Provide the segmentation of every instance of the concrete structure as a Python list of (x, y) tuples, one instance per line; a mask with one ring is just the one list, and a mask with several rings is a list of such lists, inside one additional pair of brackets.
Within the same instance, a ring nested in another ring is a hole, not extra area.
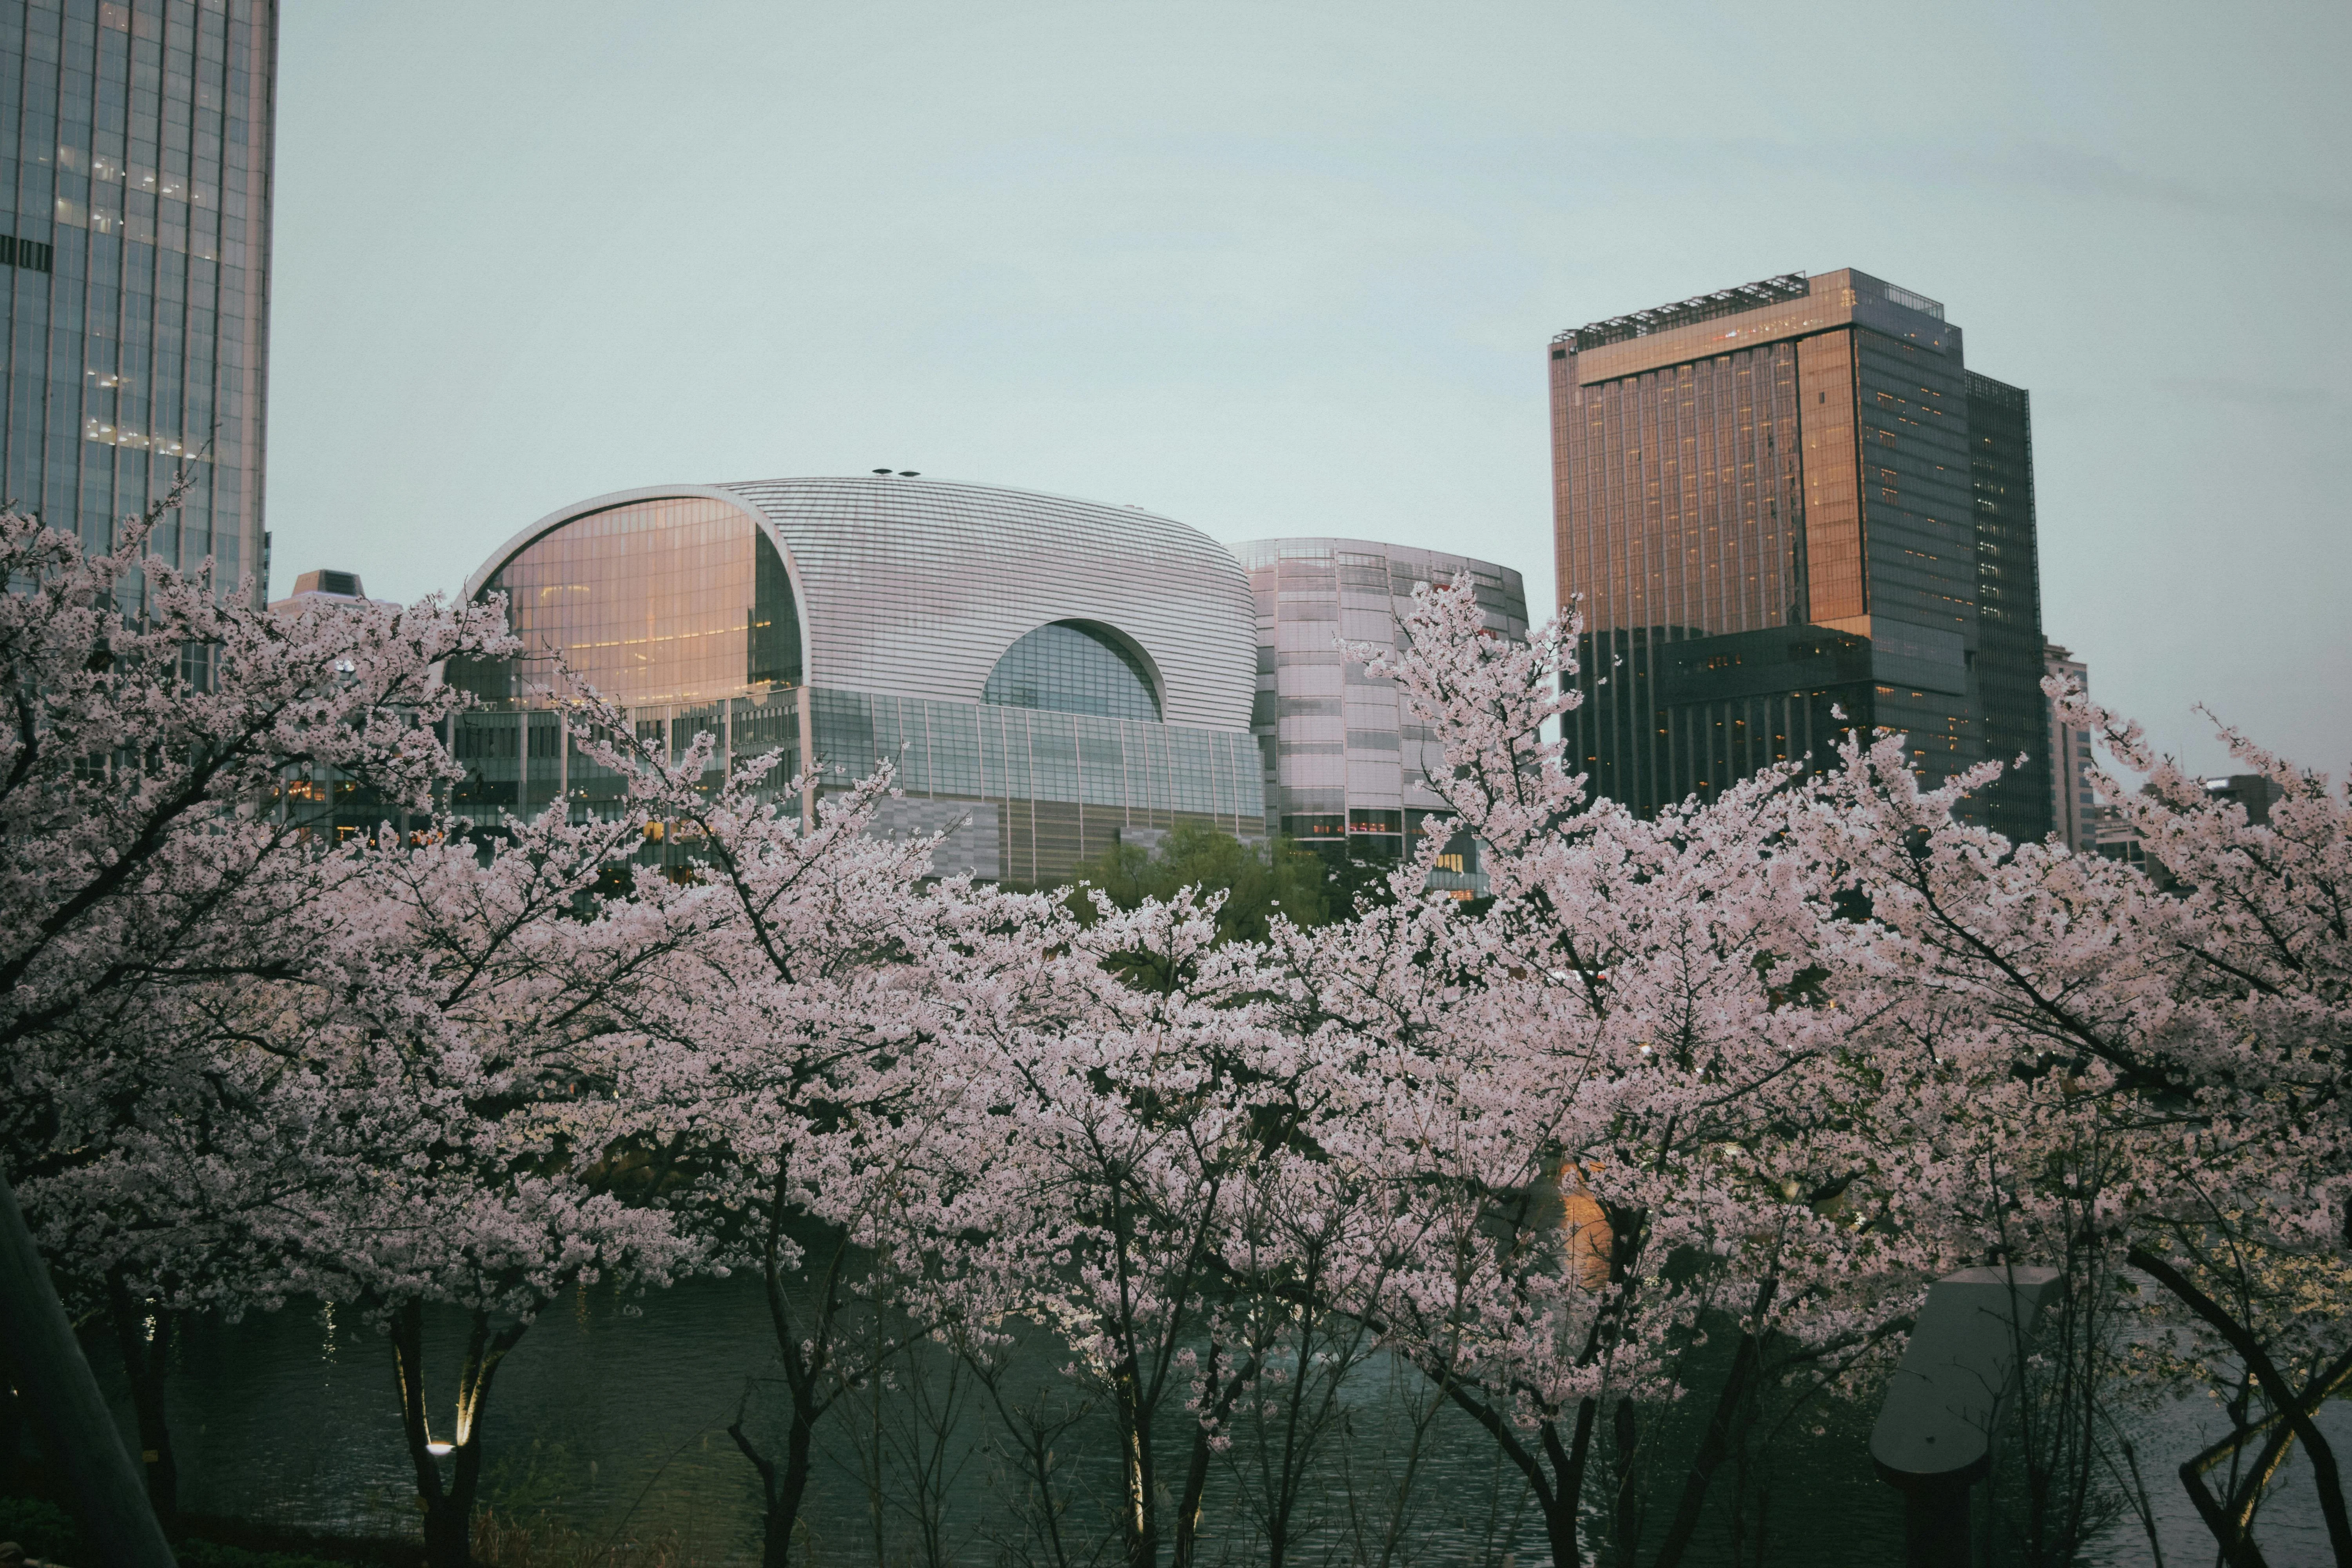
[(103, 550), (122, 515), (141, 512), (184, 471), (192, 480), (179, 513), (156, 534), (152, 548), (185, 567), (211, 555), (225, 584), (253, 576), (256, 604), (267, 596), (268, 551), (262, 506), (277, 11), (275, 1), (28, 0), (0, 26), (0, 119), (13, 149), (0, 163), (0, 280), (9, 320), (4, 489), (12, 503)]
[(1935, 779), (1990, 756), (2028, 758), (1980, 802), (1984, 817), (2016, 839), (2048, 831), (2047, 724), (2037, 698), (2042, 648), (2026, 394), (1966, 370), (1960, 332), (1936, 301), (1853, 269), (1810, 277), (1794, 273), (1561, 332), (1550, 346), (1558, 592), (1581, 599), (1588, 627), (1580, 648), (1585, 704), (1567, 719), (1570, 759), (1591, 770), (1596, 791), (1644, 811), (1720, 789), (1767, 764), (1825, 752), (1848, 728), (1894, 727), (1908, 733), (1916, 767)]
[(963, 823), (934, 866), (1014, 882), (1054, 881), (1129, 834), (1199, 822), (1249, 839), (1263, 836), (1267, 811), (1250, 720), (1255, 650), (1248, 581), (1231, 553), (1199, 531), (1140, 510), (992, 487), (883, 475), (653, 487), (592, 498), (552, 512), (500, 546), (466, 584), (468, 595), (508, 594), (515, 630), (533, 652), (520, 661), (451, 670), (486, 706), (461, 721), (452, 745), (476, 769), (457, 801), (462, 808), (537, 810), (561, 797), (583, 813), (618, 805), (619, 783), (580, 752), (551, 704), (558, 658), (680, 753), (698, 731), (715, 733), (720, 762), (782, 748), (786, 777), (811, 763), (826, 788), (843, 787), (891, 759), (906, 797), (887, 806), (880, 830), (907, 833)]
[[(1423, 818), (1447, 810), (1428, 786), (1428, 769), (1443, 764), (1428, 730), (1401, 716), (1393, 686), (1343, 658), (1336, 646), (1340, 640), (1398, 646), (1401, 624), (1417, 585), (1468, 580), (1495, 634), (1522, 641), (1528, 632), (1524, 584), (1517, 572), (1463, 556), (1342, 537), (1261, 540), (1236, 547), (1255, 599), (1257, 653), (1256, 700), (1252, 723), (1263, 749), (1269, 825), (1304, 843), (1332, 847), (1360, 858), (1392, 861), (1417, 843)], [(1433, 885), (1469, 896), (1486, 891), (1474, 843), (1450, 843)]]

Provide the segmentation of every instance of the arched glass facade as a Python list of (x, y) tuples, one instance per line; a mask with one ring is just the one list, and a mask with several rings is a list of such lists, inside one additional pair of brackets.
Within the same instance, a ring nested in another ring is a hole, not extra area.
[(516, 553), (487, 580), (482, 592), (509, 594), (511, 627), (530, 649), (515, 672), (497, 666), (453, 673), (452, 680), (488, 699), (528, 698), (550, 688), (558, 654), (575, 674), (612, 700), (630, 706), (709, 702), (761, 684), (796, 685), (801, 679), (801, 628), (788, 574), (772, 542), (740, 508), (709, 498), (668, 498), (639, 501), (588, 514), (557, 527)]
[[(1267, 820), (1247, 701), (1252, 663), (1246, 577), (1229, 552), (1196, 531), (1142, 511), (1025, 492), (890, 476), (650, 488), (588, 500), (525, 529), (468, 579), (471, 594), (506, 593), (525, 657), (449, 673), (485, 703), (451, 721), (450, 745), (468, 772), (449, 803), (481, 818), (567, 804), (575, 819), (625, 809), (625, 782), (593, 756), (581, 716), (552, 702), (555, 657), (626, 710), (635, 736), (682, 761), (708, 736), (707, 789), (740, 763), (781, 752), (762, 788), (781, 807), (802, 810), (889, 762), (897, 789), (876, 815), (877, 834), (948, 833), (930, 858), (936, 874), (1051, 884), (1134, 833), (1160, 834), (1192, 824), (1255, 838)], [(645, 853), (691, 859), (692, 846), (665, 837)]]
[(992, 705), (1034, 709), (1156, 722), (1162, 717), (1151, 673), (1142, 658), (1108, 630), (1076, 621), (1060, 621), (1043, 626), (1019, 638), (997, 662), (984, 684), (983, 701)]

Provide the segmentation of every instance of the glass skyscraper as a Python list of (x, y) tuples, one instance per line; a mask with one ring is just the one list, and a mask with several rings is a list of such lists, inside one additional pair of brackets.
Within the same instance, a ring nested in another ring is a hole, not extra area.
[(1559, 595), (1582, 600), (1581, 706), (1565, 719), (1570, 758), (1591, 772), (1594, 791), (1643, 811), (1723, 788), (1769, 763), (1827, 752), (1846, 728), (1892, 727), (1907, 732), (1916, 766), (1934, 780), (1990, 756), (2029, 761), (1977, 805), (1983, 818), (2014, 838), (2038, 838), (2049, 830), (2047, 732), (2037, 684), (2042, 669), (2027, 395), (1964, 369), (1961, 335), (1936, 301), (1859, 272), (1783, 276), (1561, 332), (1549, 347)]
[(1, 464), (8, 500), (102, 549), (121, 517), (142, 510), (184, 470), (193, 479), (184, 505), (152, 542), (154, 550), (185, 568), (213, 555), (225, 587), (251, 574), (257, 604), (266, 595), (268, 563), (262, 505), (276, 18), (275, 0), (10, 0), (0, 30), (0, 118), (9, 143), (0, 174), (8, 183), (9, 231), (0, 240), (0, 286), (8, 290), (7, 421)]

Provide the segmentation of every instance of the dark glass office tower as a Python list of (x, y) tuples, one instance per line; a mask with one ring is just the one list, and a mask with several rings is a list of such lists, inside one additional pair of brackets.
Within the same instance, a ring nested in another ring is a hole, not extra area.
[(2046, 668), (2040, 614), (2029, 394), (2024, 391), (1969, 372), (1966, 377), (1972, 494), (1975, 509), (1979, 637), (1977, 668), (1988, 755), (2003, 761), (2006, 770), (1980, 802), (1984, 821), (2014, 841), (2041, 838), (2056, 826), (2052, 803), (2051, 711), (2039, 685)]
[(254, 575), (257, 603), (268, 591), (262, 491), (276, 10), (274, 0), (15, 0), (0, 16), (0, 127), (5, 127), (7, 232), (0, 243), (0, 279), (9, 311), (4, 491), (16, 504), (103, 547), (121, 516), (141, 510), (184, 468), (194, 479), (185, 504), (153, 542), (157, 552), (188, 567), (213, 554), (225, 584)]
[[(1550, 347), (1558, 589), (1580, 597), (1587, 625), (1580, 651), (1584, 705), (1567, 717), (1570, 754), (1591, 773), (1595, 791), (1647, 812), (1696, 793), (1706, 797), (1770, 762), (1826, 752), (1847, 727), (1891, 726), (1907, 732), (1916, 764), (1935, 779), (1990, 755), (2045, 757), (2045, 735), (1989, 722), (1986, 691), (2009, 695), (2040, 679), (2039, 608), (2033, 590), (2030, 452), (2022, 393), (1967, 374), (1960, 335), (1937, 302), (1853, 270), (1811, 277), (1794, 273), (1560, 333)], [(2007, 831), (2038, 838), (2046, 829), (2046, 772), (1987, 804)], [(1988, 647), (1980, 582), (2000, 584), (2003, 636)], [(2010, 629), (2035, 643), (2017, 673), (1983, 663), (2012, 658)], [(1981, 397), (1989, 413), (1980, 471), (1970, 412)]]

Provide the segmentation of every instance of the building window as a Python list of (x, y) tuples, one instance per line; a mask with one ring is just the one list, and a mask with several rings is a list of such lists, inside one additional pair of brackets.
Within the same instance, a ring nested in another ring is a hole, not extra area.
[(13, 266), (45, 273), (52, 272), (53, 249), (50, 245), (0, 235), (0, 265)]
[(1038, 627), (1014, 642), (999, 659), (984, 685), (982, 701), (992, 705), (1054, 710), (1157, 722), (1161, 715), (1152, 670), (1142, 653), (1112, 629), (1087, 622), (1062, 621)]

